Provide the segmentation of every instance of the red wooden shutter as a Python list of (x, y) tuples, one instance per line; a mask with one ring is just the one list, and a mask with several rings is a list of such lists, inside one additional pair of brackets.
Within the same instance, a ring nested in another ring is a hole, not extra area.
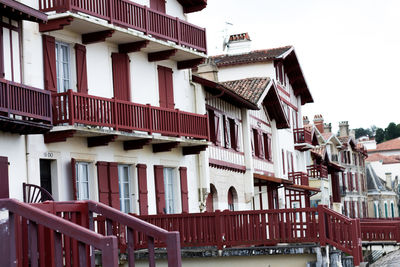
[(44, 85), (45, 89), (53, 92), (57, 92), (57, 77), (56, 62), (55, 39), (54, 37), (46, 35), (42, 35), (43, 45), (43, 53), (44, 75)]
[(185, 167), (181, 167), (179, 168), (180, 176), (181, 194), (182, 208), (182, 213), (187, 213), (189, 212), (188, 203), (188, 193), (187, 174), (187, 168)]
[(156, 190), (156, 199), (157, 213), (160, 214), (164, 214), (166, 205), (165, 198), (164, 178), (164, 172), (163, 174), (164, 167), (161, 165), (154, 165), (155, 188)]
[(260, 153), (260, 147), (259, 142), (260, 142), (258, 134), (258, 131), (255, 129), (251, 130), (253, 131), (253, 135), (254, 147), (254, 152), (255, 156), (259, 157)]
[(84, 45), (76, 44), (75, 44), (76, 65), (77, 83), (77, 90), (78, 92), (87, 94), (88, 92), (87, 70), (86, 52), (86, 48)]
[(71, 180), (72, 184), (73, 200), (77, 200), (77, 192), (76, 175), (76, 160), (73, 158), (71, 158)]
[(166, 67), (160, 66), (158, 66), (158, 73), (159, 91), (160, 107), (171, 108), (169, 109), (174, 109), (175, 104), (174, 104), (173, 83), (173, 75), (172, 77), (173, 72), (172, 69)]
[(147, 179), (147, 166), (144, 164), (136, 164), (138, 177), (139, 195), (139, 203), (140, 215), (147, 215), (148, 213), (148, 200)]
[(166, 83), (167, 101), (167, 108), (174, 109), (175, 106), (174, 101), (173, 82), (173, 73), (172, 69), (168, 68), (165, 68), (165, 79)]
[(97, 164), (98, 185), (99, 195), (99, 202), (110, 206), (109, 192), (110, 192), (109, 186), (108, 175), (108, 162), (104, 162), (98, 161)]
[(109, 193), (110, 202), (110, 206), (116, 209), (120, 210), (120, 202), (119, 185), (118, 168), (118, 164), (114, 162), (109, 162), (108, 165), (108, 176), (110, 192)]
[(8, 167), (8, 158), (6, 157), (0, 157), (0, 199), (3, 198), (9, 198), (9, 186)]
[(112, 62), (113, 76), (114, 96), (116, 99), (130, 101), (130, 72), (129, 55), (122, 53), (112, 53)]

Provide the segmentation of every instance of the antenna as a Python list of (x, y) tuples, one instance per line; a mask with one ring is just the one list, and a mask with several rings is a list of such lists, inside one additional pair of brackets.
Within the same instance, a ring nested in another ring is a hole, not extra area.
[(228, 27), (234, 26), (233, 25), (233, 23), (226, 21), (225, 23), (225, 27), (223, 31), (222, 30), (223, 36), (223, 42), (222, 49), (225, 53), (226, 47), (227, 49), (229, 47), (228, 43), (229, 39)]

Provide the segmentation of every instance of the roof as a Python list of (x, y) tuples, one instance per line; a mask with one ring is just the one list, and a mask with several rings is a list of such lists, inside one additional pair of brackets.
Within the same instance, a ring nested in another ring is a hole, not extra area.
[(368, 152), (377, 151), (381, 151), (396, 150), (400, 150), (400, 137), (397, 138), (383, 142), (377, 145), (376, 149), (370, 150), (368, 150)]
[(0, 14), (16, 19), (27, 20), (35, 22), (47, 22), (47, 15), (44, 13), (28, 6), (13, 0), (0, 0)]
[(321, 133), (321, 134), (326, 141), (328, 141), (333, 134), (334, 133), (328, 132), (325, 132)]
[(206, 91), (210, 92), (211, 94), (216, 95), (222, 99), (230, 103), (239, 107), (242, 107), (254, 110), (259, 110), (258, 106), (234, 92), (234, 91), (220, 83), (209, 80), (204, 78), (197, 75), (192, 75), (192, 81), (200, 84), (204, 86)]
[(231, 55), (221, 55), (213, 56), (214, 61), (217, 65), (219, 67), (234, 65), (246, 64), (250, 63), (265, 62), (271, 61), (280, 58), (287, 52), (293, 48), (292, 46), (283, 46), (285, 47), (274, 48), (261, 50), (257, 50), (246, 53)]
[(398, 156), (386, 156), (379, 153), (373, 153), (375, 154), (370, 154), (366, 160), (367, 161), (369, 162), (382, 161), (383, 164), (393, 164), (400, 163), (400, 157)]
[(221, 82), (222, 85), (228, 88), (234, 92), (238, 95), (252, 103), (257, 105), (266, 88), (271, 81), (270, 77), (256, 77), (254, 78), (249, 78), (231, 81)]
[(366, 169), (367, 185), (368, 191), (391, 191), (386, 186), (386, 182), (381, 179), (375, 172), (371, 164), (366, 164)]
[(254, 173), (254, 178), (262, 180), (269, 182), (280, 184), (293, 184), (293, 182), (289, 180), (265, 175)]

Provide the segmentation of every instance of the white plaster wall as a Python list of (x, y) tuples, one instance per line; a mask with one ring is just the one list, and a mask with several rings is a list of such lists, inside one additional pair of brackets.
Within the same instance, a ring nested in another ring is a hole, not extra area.
[[(180, 3), (175, 0), (165, 0), (166, 4), (166, 14), (171, 15), (169, 16), (177, 17), (181, 19), (186, 20), (186, 17), (184, 13), (183, 12), (183, 8)], [(146, 5), (144, 6), (150, 7), (150, 0), (134, 0), (136, 1), (131, 1), (142, 5)]]
[[(135, 165), (140, 163), (147, 165), (147, 180), (149, 208), (149, 214), (155, 214), (156, 210), (154, 176), (154, 165), (162, 165), (166, 167), (176, 168), (175, 173), (179, 188), (179, 180), (178, 167), (187, 167), (189, 202), (189, 212), (199, 212), (198, 201), (198, 160), (196, 155), (183, 156), (181, 148), (174, 149), (170, 152), (165, 152), (154, 154), (150, 146), (146, 146), (140, 150), (124, 151), (120, 141), (113, 142), (106, 146), (88, 148), (86, 138), (78, 137), (69, 138), (66, 142), (53, 143), (48, 145), (44, 144), (42, 136), (30, 136), (29, 148), (30, 152), (29, 158), (30, 164), (30, 180), (36, 184), (40, 184), (39, 158), (51, 159), (56, 161), (56, 177), (52, 177), (52, 182), (57, 183), (53, 187), (55, 198), (60, 201), (72, 199), (72, 189), (70, 161), (72, 157), (79, 161), (90, 162), (90, 199), (98, 201), (97, 176), (97, 168), (95, 164), (98, 161), (102, 161), (117, 162), (121, 164), (127, 164), (131, 165), (131, 185), (133, 189), (135, 203), (134, 206), (134, 211), (138, 211), (138, 198), (136, 170)], [(178, 200), (180, 207), (180, 195), (179, 193)]]
[(275, 69), (272, 62), (270, 63), (263, 63), (247, 65), (239, 65), (224, 67), (220, 67), (218, 73), (219, 81), (227, 81), (247, 78), (256, 77), (266, 77), (275, 78)]

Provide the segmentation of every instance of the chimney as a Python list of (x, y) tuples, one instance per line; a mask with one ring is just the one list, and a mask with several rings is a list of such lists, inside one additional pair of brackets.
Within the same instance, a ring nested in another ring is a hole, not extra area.
[(341, 121), (343, 122), (339, 122), (339, 136), (342, 137), (349, 136), (349, 126), (348, 121)]
[(386, 179), (386, 185), (391, 191), (392, 187), (392, 173), (385, 173)]
[(218, 82), (218, 70), (217, 66), (212, 58), (207, 58), (205, 62), (205, 63), (199, 65), (194, 73), (202, 77), (203, 78), (214, 81), (214, 82)]
[(306, 125), (308, 125), (310, 122), (308, 118), (308, 116), (303, 116), (303, 126)]
[(324, 132), (327, 133), (331, 133), (332, 131), (332, 127), (331, 123), (324, 123)]
[(247, 33), (236, 34), (230, 35), (229, 39), (226, 45), (228, 49), (227, 52), (229, 55), (247, 53), (251, 51), (251, 40), (248, 33), (246, 32)]
[(317, 128), (320, 133), (324, 133), (324, 120), (321, 114), (319, 114), (314, 116), (314, 124), (316, 128)]

